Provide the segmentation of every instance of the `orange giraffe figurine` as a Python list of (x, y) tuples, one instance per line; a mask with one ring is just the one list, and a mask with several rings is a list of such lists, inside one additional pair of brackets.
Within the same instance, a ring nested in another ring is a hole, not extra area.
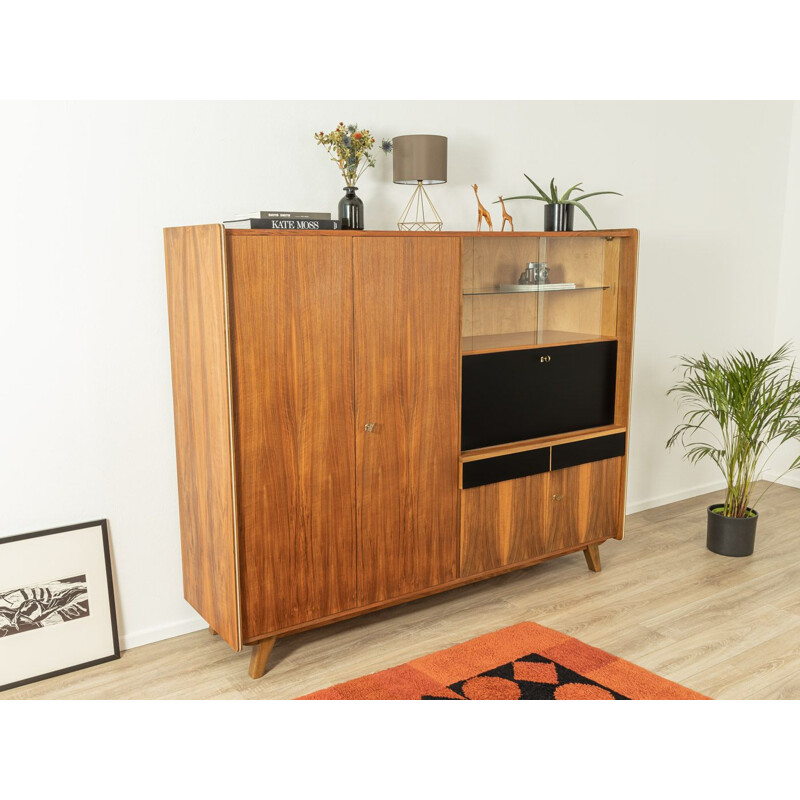
[(475, 193), (476, 199), (478, 203), (478, 221), (476, 231), (480, 230), (482, 222), (482, 219), (485, 219), (488, 225), (490, 231), (493, 231), (492, 221), (489, 213), (481, 203), (478, 196), (478, 186), (474, 184), (472, 187)]
[(513, 219), (511, 215), (507, 211), (504, 202), (503, 197), (499, 195), (499, 202), (501, 203), (503, 220), (501, 228), (501, 232), (505, 229), (506, 220), (510, 224), (511, 232), (514, 232), (514, 228)]

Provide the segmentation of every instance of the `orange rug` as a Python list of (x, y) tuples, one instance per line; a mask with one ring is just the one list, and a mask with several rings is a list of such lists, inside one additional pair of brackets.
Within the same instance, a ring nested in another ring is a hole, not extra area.
[(392, 668), (309, 694), (299, 699), (324, 699), (427, 700), (431, 699), (470, 700), (559, 700), (666, 699), (710, 699), (631, 663), (561, 633), (526, 621)]

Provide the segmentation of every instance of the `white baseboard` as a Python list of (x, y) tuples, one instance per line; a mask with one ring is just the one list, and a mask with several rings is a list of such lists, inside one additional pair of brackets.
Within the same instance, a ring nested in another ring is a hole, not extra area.
[(694, 497), (711, 492), (720, 490), (725, 488), (725, 482), (721, 478), (720, 480), (688, 489), (639, 501), (626, 503), (626, 514), (631, 514), (635, 513), (682, 500)]
[[(626, 514), (631, 514), (715, 491), (725, 489), (725, 482), (721, 480), (685, 490), (640, 501), (633, 502), (626, 504)], [(793, 476), (784, 476), (777, 480), (780, 473), (767, 471), (762, 476), (765, 481), (776, 481), (782, 485), (800, 488), (800, 478)]]
[(120, 650), (126, 650), (185, 634), (201, 630), (208, 627), (207, 623), (199, 616), (195, 615), (190, 618), (143, 630), (124, 634), (120, 636)]
[(775, 481), (779, 484), (796, 488), (800, 488), (800, 478), (793, 475), (785, 475), (779, 478), (780, 473), (768, 471), (763, 474), (764, 480)]

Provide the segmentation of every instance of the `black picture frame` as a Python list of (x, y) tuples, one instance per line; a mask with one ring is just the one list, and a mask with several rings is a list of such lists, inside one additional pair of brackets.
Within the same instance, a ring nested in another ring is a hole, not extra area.
[[(57, 666), (41, 673), (22, 676), (0, 685), (1, 692), (121, 658), (109, 542), (108, 519), (101, 519), (71, 525), (0, 538), (0, 613), (5, 615), (0, 621), (0, 682), (5, 668), (7, 672), (26, 668), (11, 662), (16, 654), (18, 661), (36, 657), (25, 654), (26, 645), (35, 641), (36, 649), (46, 649), (48, 666)], [(75, 536), (73, 545), (86, 549), (86, 572), (69, 577), (59, 575), (57, 567), (51, 581), (28, 579), (27, 574), (33, 575), (42, 568), (40, 559), (27, 563), (37, 551), (44, 552), (34, 541), (48, 537), (59, 537), (56, 548), (69, 556), (64, 560), (66, 572), (80, 572), (81, 552), (70, 553), (69, 534), (83, 533), (83, 537)], [(46, 648), (46, 635), (57, 628), (59, 644), (69, 643), (69, 637), (78, 637), (91, 632), (92, 641), (81, 641), (75, 651), (82, 654), (75, 663), (71, 663), (68, 649), (63, 654), (64, 666), (53, 664), (62, 656)], [(67, 607), (47, 614), (47, 619), (57, 619), (53, 624), (42, 625), (22, 614), (23, 607), (41, 610), (44, 603), (54, 607), (57, 597), (71, 596), (76, 599)], [(18, 604), (16, 610), (4, 604), (4, 598), (14, 596)], [(86, 657), (97, 639), (97, 658)], [(87, 623), (92, 615), (92, 607), (98, 609), (90, 627)], [(10, 580), (9, 576), (17, 567), (19, 579)], [(56, 585), (63, 591), (55, 593), (49, 588)], [(12, 639), (14, 653), (3, 652), (11, 648)], [(12, 625), (9, 613), (15, 613)], [(2, 582), (17, 584), (6, 587)], [(28, 623), (21, 627), (19, 619)], [(95, 528), (97, 541), (93, 542)]]

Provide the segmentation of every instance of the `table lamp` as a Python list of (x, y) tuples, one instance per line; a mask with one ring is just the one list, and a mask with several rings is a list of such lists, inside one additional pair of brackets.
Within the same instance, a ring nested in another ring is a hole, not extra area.
[(398, 222), (398, 229), (409, 231), (442, 231), (443, 224), (423, 185), (445, 183), (447, 179), (447, 137), (436, 135), (404, 135), (393, 137), (393, 182), (397, 184), (417, 185)]

